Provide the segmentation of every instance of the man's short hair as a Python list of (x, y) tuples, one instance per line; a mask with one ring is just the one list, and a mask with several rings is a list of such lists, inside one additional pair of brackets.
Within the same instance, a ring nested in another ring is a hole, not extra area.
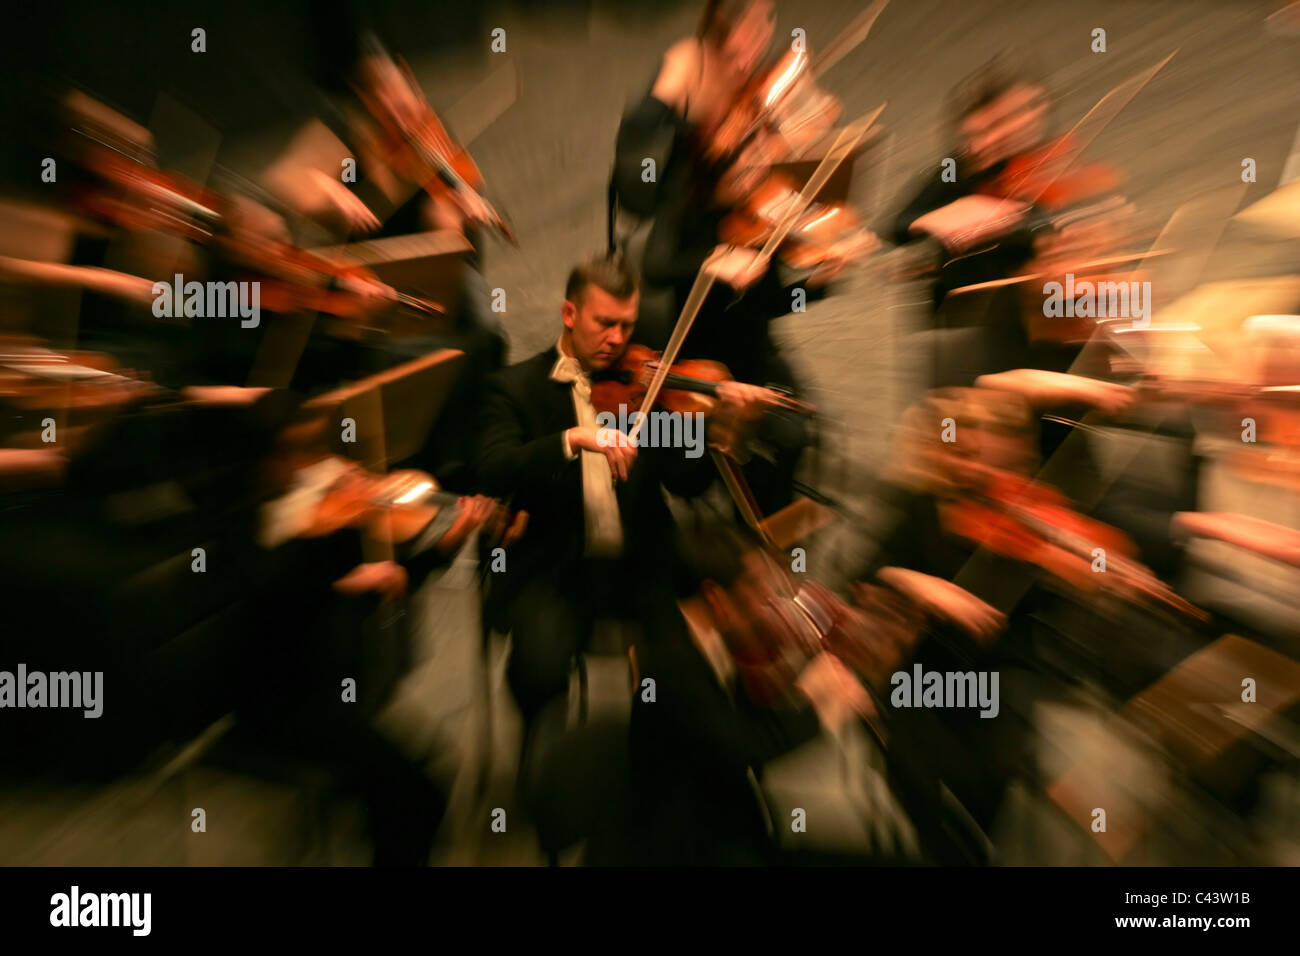
[(728, 591), (746, 574), (745, 555), (762, 546), (749, 529), (712, 521), (707, 521), (689, 530), (678, 529), (677, 547), (681, 563), (678, 585), (680, 594), (689, 595), (697, 592), (705, 581), (711, 581)]
[(635, 269), (621, 252), (595, 254), (577, 264), (570, 273), (566, 284), (565, 299), (581, 306), (588, 288), (593, 285), (619, 300), (627, 299), (638, 292), (640, 283), (639, 277)]
[(756, 0), (707, 0), (696, 33), (698, 39), (710, 42), (716, 47), (720, 47), (736, 24)]
[(948, 105), (950, 120), (955, 127), (972, 114), (996, 102), (1013, 90), (1022, 87), (1045, 87), (1035, 67), (1029, 63), (1022, 51), (999, 54), (957, 84), (948, 94)]

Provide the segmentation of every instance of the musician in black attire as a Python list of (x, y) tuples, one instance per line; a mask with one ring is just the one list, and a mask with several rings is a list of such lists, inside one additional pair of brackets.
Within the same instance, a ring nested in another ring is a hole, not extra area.
[[(951, 94), (949, 106), (956, 139), (954, 151), (925, 175), (920, 188), (894, 218), (886, 233), (898, 245), (929, 237), (938, 241), (933, 303), (936, 311), (952, 289), (1018, 274), (1034, 254), (1036, 220), (1026, 203), (981, 195), (981, 189), (1001, 175), (1010, 160), (1040, 145), (1046, 134), (1047, 95), (1040, 86), (994, 61), (961, 83)], [(962, 384), (955, 382), (934, 382), (938, 385)]]
[[(438, 230), (463, 233), (472, 248), (454, 265), (463, 277), (450, 328), (401, 337), (387, 336), (362, 352), (357, 364), (360, 374), (371, 374), (444, 347), (465, 352), (463, 368), (417, 464), (435, 473), (443, 485), (464, 490), (474, 485), (470, 471), (474, 440), (469, 425), (486, 376), (502, 367), (506, 352), (505, 334), (488, 304), (488, 290), (482, 274), (482, 225), (491, 215), (481, 198), (453, 191), (432, 195), (387, 153), (389, 135), (415, 136), (428, 108), (413, 74), (380, 40), (361, 4), (337, 0), (313, 0), (309, 27), (316, 40), (316, 78), (322, 93), (315, 102), (317, 120), (305, 126), (265, 176), (273, 191), (293, 210), (331, 230), (341, 240), (351, 242)], [(352, 158), (351, 177), (343, 177), (341, 162)]]
[[(1015, 283), (970, 292), (961, 298), (979, 313), (970, 319), (961, 316), (949, 293), (957, 289), (1041, 270), (1055, 276), (1053, 261), (1065, 262), (1062, 273), (1079, 260), (1076, 232), (1089, 238), (1091, 225), (1059, 231), (1037, 205), (983, 193), (1017, 160), (1041, 148), (1046, 138), (1048, 102), (1044, 89), (1020, 71), (996, 59), (957, 86), (949, 100), (957, 141), (953, 156), (936, 165), (920, 189), (894, 219), (889, 233), (899, 245), (928, 237), (938, 248), (932, 299), (936, 312), (930, 381), (931, 387), (966, 387), (989, 384), (989, 377), (1027, 397), (1045, 417), (1038, 428), (1040, 462), (1053, 464), (1052, 478), (1076, 499), (1094, 490), (1101, 478), (1090, 439), (1069, 424), (1093, 408), (1116, 412), (1117, 395), (1096, 379), (1110, 376), (1107, 350), (1099, 345), (1083, 349), (1092, 331), (1045, 316), (1041, 280)], [(1035, 371), (1052, 373), (1023, 388)], [(1107, 220), (1084, 220), (1106, 228)]]
[[(873, 713), (869, 696), (840, 660), (825, 652), (807, 664), (790, 688), (788, 698), (775, 705), (754, 703), (737, 675), (737, 656), (773, 637), (760, 610), (776, 591), (775, 570), (763, 553), (731, 528), (699, 529), (681, 549), (688, 567), (686, 597), (656, 605), (636, 654), (640, 686), (634, 699), (630, 739), (631, 801), (619, 846), (591, 845), (589, 862), (640, 865), (759, 865), (784, 861), (766, 833), (765, 813), (756, 785), (763, 765), (817, 737), (825, 729), (835, 730), (860, 715)], [(653, 697), (645, 691), (647, 679), (654, 681)]]
[[(260, 472), (265, 485), (257, 551), (250, 572), (254, 611), (241, 645), (248, 658), (237, 683), (237, 707), (248, 745), (312, 762), (330, 770), (365, 803), (377, 866), (426, 866), (447, 802), (446, 791), (400, 745), (371, 724), (409, 665), (409, 640), (401, 599), (432, 569), (449, 561), (486, 515), (479, 502), (467, 499), (438, 510), (418, 537), (396, 549), (393, 560), (366, 560), (359, 528), (345, 525), (330, 533), (302, 533), (303, 522), (312, 525), (313, 489), (318, 497), (349, 464), (328, 454), (325, 441), (326, 415), (302, 409), (280, 430)], [(354, 693), (345, 692), (346, 679), (352, 679)]]
[[(736, 379), (798, 392), (798, 379), (770, 335), (770, 321), (791, 312), (797, 291), (809, 302), (825, 295), (825, 284), (843, 269), (845, 262), (833, 259), (799, 281), (783, 276), (781, 266), (759, 260), (756, 250), (722, 245), (718, 226), (741, 196), (728, 196), (722, 181), (735, 156), (713, 161), (703, 152), (709, 136), (733, 106), (738, 91), (759, 66), (773, 35), (774, 16), (770, 0), (711, 1), (706, 7), (697, 36), (677, 42), (667, 52), (650, 93), (625, 115), (618, 133), (610, 207), (611, 243), (616, 206), (653, 220), (642, 256), (647, 308), (638, 323), (637, 340), (662, 349), (702, 268), (718, 279), (682, 347), (681, 358), (706, 358), (724, 362)], [(757, 439), (776, 449), (772, 464), (757, 458), (746, 470), (762, 512), (770, 512), (788, 503), (799, 452), (811, 440), (805, 422), (790, 415), (772, 411), (764, 419)], [(649, 157), (657, 164), (653, 181), (645, 182), (643, 162)]]
[[(573, 269), (566, 287), (562, 332), (556, 346), (491, 377), (483, 407), (476, 469), (484, 492), (510, 501), (531, 516), (524, 537), (506, 556), (506, 569), (489, 575), (493, 611), (512, 632), (513, 651), (506, 678), (530, 727), (548, 703), (565, 694), (572, 658), (583, 648), (596, 615), (638, 617), (672, 588), (669, 561), (672, 521), (661, 490), (684, 496), (700, 494), (715, 476), (700, 433), (696, 447), (637, 448), (620, 441), (618, 430), (598, 427), (590, 396), (591, 383), (620, 361), (635, 325), (638, 305), (638, 278), (618, 254), (591, 259)], [(759, 389), (724, 382), (720, 414), (745, 406)]]
[[(968, 711), (891, 710), (894, 729), (913, 745), (908, 752), (923, 755), (908, 768), (913, 800), (933, 810), (913, 814), (920, 820), (933, 819), (939, 808), (937, 783), (942, 780), (983, 828), (994, 822), (1008, 780), (1035, 772), (1029, 719), (1037, 702), (1068, 698), (1070, 685), (1083, 683), (1125, 699), (1145, 688), (1200, 645), (1194, 633), (1153, 612), (1122, 578), (1113, 582), (1118, 600), (1105, 601), (1057, 582), (1052, 567), (1080, 574), (1097, 573), (1095, 552), (1078, 553), (1045, 543), (1044, 569), (983, 548), (952, 530), (944, 512), (966, 500), (965, 480), (990, 466), (1007, 475), (1034, 475), (1033, 415), (1022, 396), (986, 389), (937, 391), (903, 416), (900, 450), (881, 493), (892, 516), (875, 555), (857, 576), (893, 588), (918, 604), (932, 619), (915, 655), (927, 671), (998, 671), (1002, 710), (992, 721)], [(1161, 571), (1172, 565), (1168, 528), (1181, 499), (1160, 500), (1125, 480), (1116, 496), (1104, 500), (1095, 511), (1101, 520), (1124, 518), (1138, 531), (1139, 561), (1150, 558)], [(954, 442), (943, 441), (942, 423), (952, 420)]]

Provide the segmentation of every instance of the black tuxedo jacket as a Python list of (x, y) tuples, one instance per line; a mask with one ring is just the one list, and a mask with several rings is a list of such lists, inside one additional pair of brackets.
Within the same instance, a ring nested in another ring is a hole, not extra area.
[[(526, 533), (507, 555), (507, 572), (502, 581), (508, 596), (535, 573), (565, 573), (581, 560), (586, 543), (581, 460), (569, 460), (564, 453), (562, 433), (578, 424), (569, 384), (550, 380), (550, 373), (559, 356), (554, 347), (489, 377), (481, 414), (476, 469), (482, 491), (497, 498), (510, 498), (515, 507), (530, 513)], [(711, 485), (715, 471), (708, 453), (692, 460), (683, 448), (641, 448), (627, 481), (615, 484), (624, 529), (624, 558), (633, 572), (645, 565), (664, 565), (671, 553), (673, 524), (660, 487), (687, 498), (699, 494)]]

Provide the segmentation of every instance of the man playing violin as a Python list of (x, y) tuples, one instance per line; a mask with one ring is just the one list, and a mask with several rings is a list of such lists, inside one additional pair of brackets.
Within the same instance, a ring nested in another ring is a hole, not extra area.
[[(1013, 275), (1033, 256), (1033, 237), (1024, 226), (1031, 207), (1023, 201), (985, 194), (988, 188), (1014, 158), (1041, 145), (1046, 136), (1047, 94), (1041, 86), (994, 61), (961, 83), (949, 97), (956, 142), (954, 151), (955, 171), (945, 160), (926, 175), (924, 185), (895, 217), (890, 234), (899, 245), (929, 236), (942, 244), (941, 262), (947, 262), (933, 292), (936, 309), (951, 289)], [(993, 252), (971, 258), (965, 254), (996, 242)]]
[[(490, 575), (491, 605), (512, 634), (512, 654), (506, 677), (530, 729), (547, 704), (566, 693), (572, 659), (582, 650), (597, 615), (636, 617), (670, 587), (669, 548), (672, 520), (661, 489), (689, 498), (704, 491), (714, 479), (710, 461), (683, 448), (639, 448), (614, 429), (600, 429), (591, 399), (591, 383), (618, 364), (636, 327), (639, 298), (639, 279), (621, 254), (593, 257), (576, 266), (570, 274), (561, 311), (563, 327), (556, 345), (491, 377), (481, 415), (476, 469), (483, 493), (507, 499), (531, 516), (528, 531), (506, 557), (506, 570)], [(726, 381), (718, 387), (723, 413), (741, 414), (766, 396), (766, 390)]]
[[(406, 509), (420, 531), (382, 546), (382, 539), (395, 537), (398, 516), (372, 513), (359, 467), (330, 453), (326, 437), (328, 416), (321, 410), (302, 406), (277, 433), (261, 469), (263, 503), (260, 510), (255, 619), (244, 645), (254, 666), (244, 669), (251, 675), (240, 689), (240, 719), (251, 724), (260, 739), (330, 768), (364, 799), (374, 848), (374, 865), (425, 866), (448, 798), (445, 790), (400, 743), (370, 723), (385, 690), (380, 680), (364, 681), (362, 673), (383, 674), (385, 667), (362, 669), (391, 652), (357, 641), (361, 618), (379, 607), (387, 634), (398, 628), (398, 647), (407, 640), (400, 630), (407, 619), (397, 603), (432, 569), (450, 562), (469, 536), (500, 513), (487, 499), (465, 497), (436, 509), (416, 506)], [(191, 389), (209, 403), (256, 401), (261, 389)], [(341, 698), (339, 680), (346, 675), (357, 678), (357, 704)], [(357, 507), (328, 507), (330, 494), (353, 497)]]
[[(488, 291), (481, 270), (479, 237), (484, 226), (503, 222), (494, 209), (476, 191), (445, 186), (446, 175), (427, 159), (430, 127), (447, 137), (409, 67), (386, 49), (379, 39), (344, 5), (323, 0), (311, 28), (328, 32), (321, 45), (325, 56), (331, 58), (321, 82), (334, 94), (321, 105), (320, 118), (308, 123), (264, 176), (269, 188), (298, 213), (346, 241), (438, 231), (462, 234), (472, 247), (459, 265), (461, 281), (452, 330), (384, 340), (381, 355), (392, 365), (443, 347), (457, 348), (466, 354), (463, 370), (433, 432), (424, 464), (446, 484), (469, 487), (473, 437), (463, 423), (473, 420), (473, 408), (487, 375), (502, 367), (507, 343), (497, 318), (488, 306)], [(345, 183), (342, 171), (345, 161), (354, 160), (356, 177)]]

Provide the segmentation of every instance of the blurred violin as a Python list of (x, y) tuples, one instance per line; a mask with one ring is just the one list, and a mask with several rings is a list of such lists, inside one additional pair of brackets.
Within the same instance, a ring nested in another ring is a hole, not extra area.
[[(320, 500), (302, 537), (319, 537), (346, 528), (364, 529), (372, 538), (388, 545), (409, 544), (418, 538), (443, 507), (459, 505), (463, 496), (441, 491), (433, 477), (418, 470), (400, 470), (379, 476), (353, 466), (346, 470)], [(510, 545), (522, 534), (527, 522), (527, 513), (513, 512), (498, 503), (485, 525), (495, 541)]]
[[(831, 258), (855, 259), (874, 251), (879, 245), (878, 240), (864, 228), (855, 211), (845, 203), (820, 203), (814, 202), (796, 216), (785, 240), (778, 249), (780, 259), (794, 269), (811, 269)], [(800, 191), (788, 177), (773, 173), (740, 204), (731, 210), (720, 225), (720, 237), (723, 243), (759, 249), (773, 236), (791, 209), (800, 200)]]
[(73, 194), (73, 203), (98, 220), (126, 228), (158, 231), (196, 242), (206, 242), (219, 230), (225, 217), (225, 203), (219, 195), (178, 175), (160, 171), (149, 163), (145, 157), (136, 157), (92, 139), (83, 147), (79, 160), (96, 181), (93, 185), (76, 188)]
[(83, 410), (116, 409), (158, 391), (158, 387), (141, 375), (122, 369), (116, 359), (105, 353), (77, 351), (60, 352), (34, 346), (0, 343), (0, 400), (23, 409), (65, 408)]
[(1097, 162), (1073, 168), (1072, 163), (1079, 153), (1079, 146), (1073, 133), (1066, 133), (1037, 148), (1012, 158), (1005, 163), (996, 175), (982, 182), (977, 192), (997, 198), (1017, 200), (1048, 210), (1059, 211), (1113, 192), (1122, 186), (1123, 179), (1118, 169), (1109, 163)]
[[(259, 268), (262, 306), (273, 312), (313, 311), (343, 319), (360, 328), (371, 328), (397, 334), (417, 333), (426, 330), (429, 317), (446, 315), (446, 309), (437, 302), (397, 291), (383, 282), (367, 267), (338, 262), (283, 242), (257, 237), (236, 246), (241, 262)], [(402, 305), (421, 317), (412, 324), (399, 325), (397, 319), (377, 318), (386, 305)]]
[(1200, 621), (1209, 617), (1177, 594), (1136, 559), (1137, 547), (1124, 532), (1075, 512), (1062, 494), (1046, 484), (989, 466), (969, 462), (971, 482), (961, 497), (944, 503), (940, 510), (945, 530), (995, 554), (1035, 566), (1086, 595), (1107, 591)]
[(434, 199), (451, 198), (461, 207), (470, 220), (487, 225), (513, 244), (519, 244), (514, 230), (504, 216), (481, 193), (485, 185), (484, 177), (468, 150), (452, 138), (434, 111), (428, 105), (409, 68), (403, 62), (401, 71), (406, 93), (412, 98), (413, 109), (405, 113), (386, 105), (382, 97), (363, 88), (358, 92), (378, 125), (377, 133), (370, 145), (381, 158), (410, 181), (416, 183)]
[(713, 162), (727, 160), (752, 165), (765, 159), (770, 161), (806, 148), (830, 130), (842, 111), (841, 103), (816, 85), (807, 51), (791, 49), (756, 73), (749, 83), (741, 87), (721, 122), (706, 134), (701, 145), (702, 153)]
[[(918, 640), (925, 622), (925, 614), (913, 601), (885, 587), (867, 586), (860, 589), (858, 605), (850, 605), (817, 581), (802, 580), (796, 588), (778, 567), (779, 582), (754, 613), (755, 627), (746, 635), (737, 637), (731, 649), (739, 680), (749, 697), (759, 706), (775, 706), (790, 698), (805, 667), (823, 652), (834, 655), (878, 694), (888, 687), (890, 677)], [(865, 721), (882, 745), (886, 737), (871, 718)]]
[(720, 123), (703, 134), (700, 146), (703, 155), (712, 161), (762, 165), (793, 153), (798, 153), (826, 134), (838, 119), (843, 109), (837, 99), (817, 86), (817, 79), (864, 41), (889, 0), (877, 0), (841, 32), (814, 63), (804, 46), (791, 48), (756, 71), (749, 81), (740, 87)]
[(805, 48), (792, 48), (762, 69), (740, 89), (718, 126), (700, 133), (699, 150), (706, 159), (724, 168), (714, 200), (732, 209), (720, 227), (720, 240), (727, 244), (760, 248), (784, 230), (778, 249), (780, 259), (796, 269), (810, 269), (830, 259), (850, 260), (874, 251), (878, 244), (847, 204), (815, 201), (824, 183), (801, 198), (799, 187), (788, 177), (772, 172), (772, 164), (800, 154), (827, 135), (843, 112), (838, 100), (818, 86), (815, 78), (861, 42), (888, 0), (879, 0), (850, 26), (815, 64)]
[[(65, 352), (46, 349), (25, 338), (0, 340), (0, 407), (5, 413), (0, 422), (0, 440), (13, 447), (49, 448), (65, 453), (78, 451), (95, 433), (141, 403), (166, 396), (168, 392), (140, 373), (123, 369), (111, 355), (94, 352)], [(56, 442), (47, 445), (46, 427), (52, 417), (57, 423)]]

